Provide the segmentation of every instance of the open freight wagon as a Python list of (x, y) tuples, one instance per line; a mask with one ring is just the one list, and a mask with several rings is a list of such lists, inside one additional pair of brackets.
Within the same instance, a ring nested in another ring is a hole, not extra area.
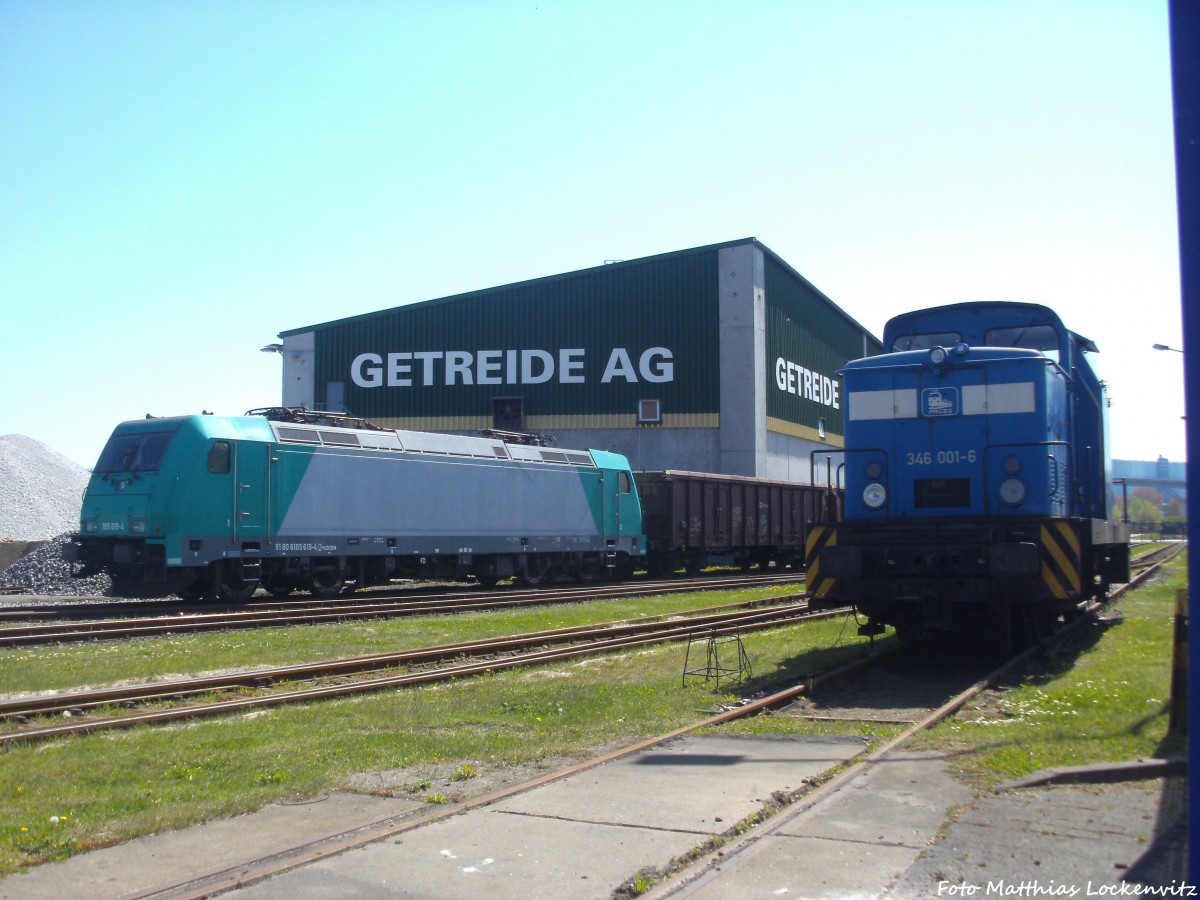
[(652, 575), (661, 575), (682, 568), (694, 575), (707, 565), (729, 563), (748, 569), (754, 565), (764, 569), (773, 563), (779, 568), (802, 565), (807, 528), (814, 523), (832, 523), (838, 519), (839, 503), (836, 493), (827, 487), (730, 475), (669, 471), (634, 473), (643, 509), (643, 522), (647, 539), (647, 568)]

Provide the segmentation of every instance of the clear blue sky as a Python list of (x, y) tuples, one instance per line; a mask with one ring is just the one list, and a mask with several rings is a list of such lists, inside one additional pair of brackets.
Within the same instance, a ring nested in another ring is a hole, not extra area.
[(1150, 347), (1181, 342), (1166, 0), (746, 0), (742, 2), (605, 2), (416, 0), (319, 2), (0, 0), (0, 378), (0, 433), (25, 433), (90, 466), (114, 424), (124, 419), (212, 410), (227, 415), (280, 401), (280, 359), (258, 351), (282, 330), (495, 285), (748, 236), (758, 237), (876, 335), (893, 312), (960, 300), (1007, 299), (1046, 303), (1097, 344), (1113, 402), (1113, 448), (1118, 459), (1184, 458), (1182, 356)]

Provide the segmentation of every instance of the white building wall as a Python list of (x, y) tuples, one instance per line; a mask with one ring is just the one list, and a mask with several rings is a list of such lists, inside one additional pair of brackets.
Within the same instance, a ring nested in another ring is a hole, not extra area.
[(844, 461), (844, 454), (838, 449), (823, 443), (774, 432), (766, 432), (767, 456), (764, 470), (759, 473), (762, 478), (825, 485), (832, 482), (842, 483), (838, 469)]
[(282, 339), (283, 347), (281, 353), (283, 362), (282, 391), (282, 404), (287, 407), (305, 407), (311, 409), (315, 407), (315, 332), (306, 332), (301, 334), (287, 336)]

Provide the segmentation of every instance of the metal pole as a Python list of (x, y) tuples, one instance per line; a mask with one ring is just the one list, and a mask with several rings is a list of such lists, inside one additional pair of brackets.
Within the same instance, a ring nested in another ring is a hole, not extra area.
[[(1171, 0), (1169, 10), (1179, 241), (1184, 347), (1200, 348), (1200, 0)], [(1189, 536), (1200, 520), (1200, 365), (1195, 352), (1184, 354)], [(1200, 781), (1194, 768), (1200, 757), (1200, 728), (1192, 727), (1188, 729), (1188, 883), (1200, 885), (1200, 827), (1197, 814), (1200, 809)], [(1200, 567), (1189, 566), (1188, 589), (1188, 716), (1194, 720), (1200, 717), (1200, 688), (1192, 682), (1200, 671), (1200, 661), (1197, 657), (1200, 644), (1200, 617), (1190, 614), (1190, 598), (1200, 596)]]

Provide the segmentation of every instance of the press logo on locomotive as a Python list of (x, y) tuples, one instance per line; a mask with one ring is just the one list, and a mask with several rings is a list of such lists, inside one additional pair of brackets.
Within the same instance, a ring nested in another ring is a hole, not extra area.
[(960, 406), (958, 389), (954, 387), (942, 387), (922, 390), (922, 409), (926, 417), (954, 416), (958, 414)]
[[(426, 386), (538, 384), (556, 380), (560, 384), (585, 384), (589, 376), (587, 350), (582, 348), (563, 348), (554, 353), (540, 349), (492, 349), (473, 352), (456, 350), (390, 352), (385, 354), (366, 352), (355, 357), (350, 366), (351, 381), (361, 388)], [(627, 348), (618, 347), (611, 350), (598, 381), (604, 385), (614, 381), (664, 383), (674, 381), (674, 357), (671, 349), (657, 346), (646, 349), (634, 357)], [(594, 378), (598, 371), (593, 369), (590, 374)]]

